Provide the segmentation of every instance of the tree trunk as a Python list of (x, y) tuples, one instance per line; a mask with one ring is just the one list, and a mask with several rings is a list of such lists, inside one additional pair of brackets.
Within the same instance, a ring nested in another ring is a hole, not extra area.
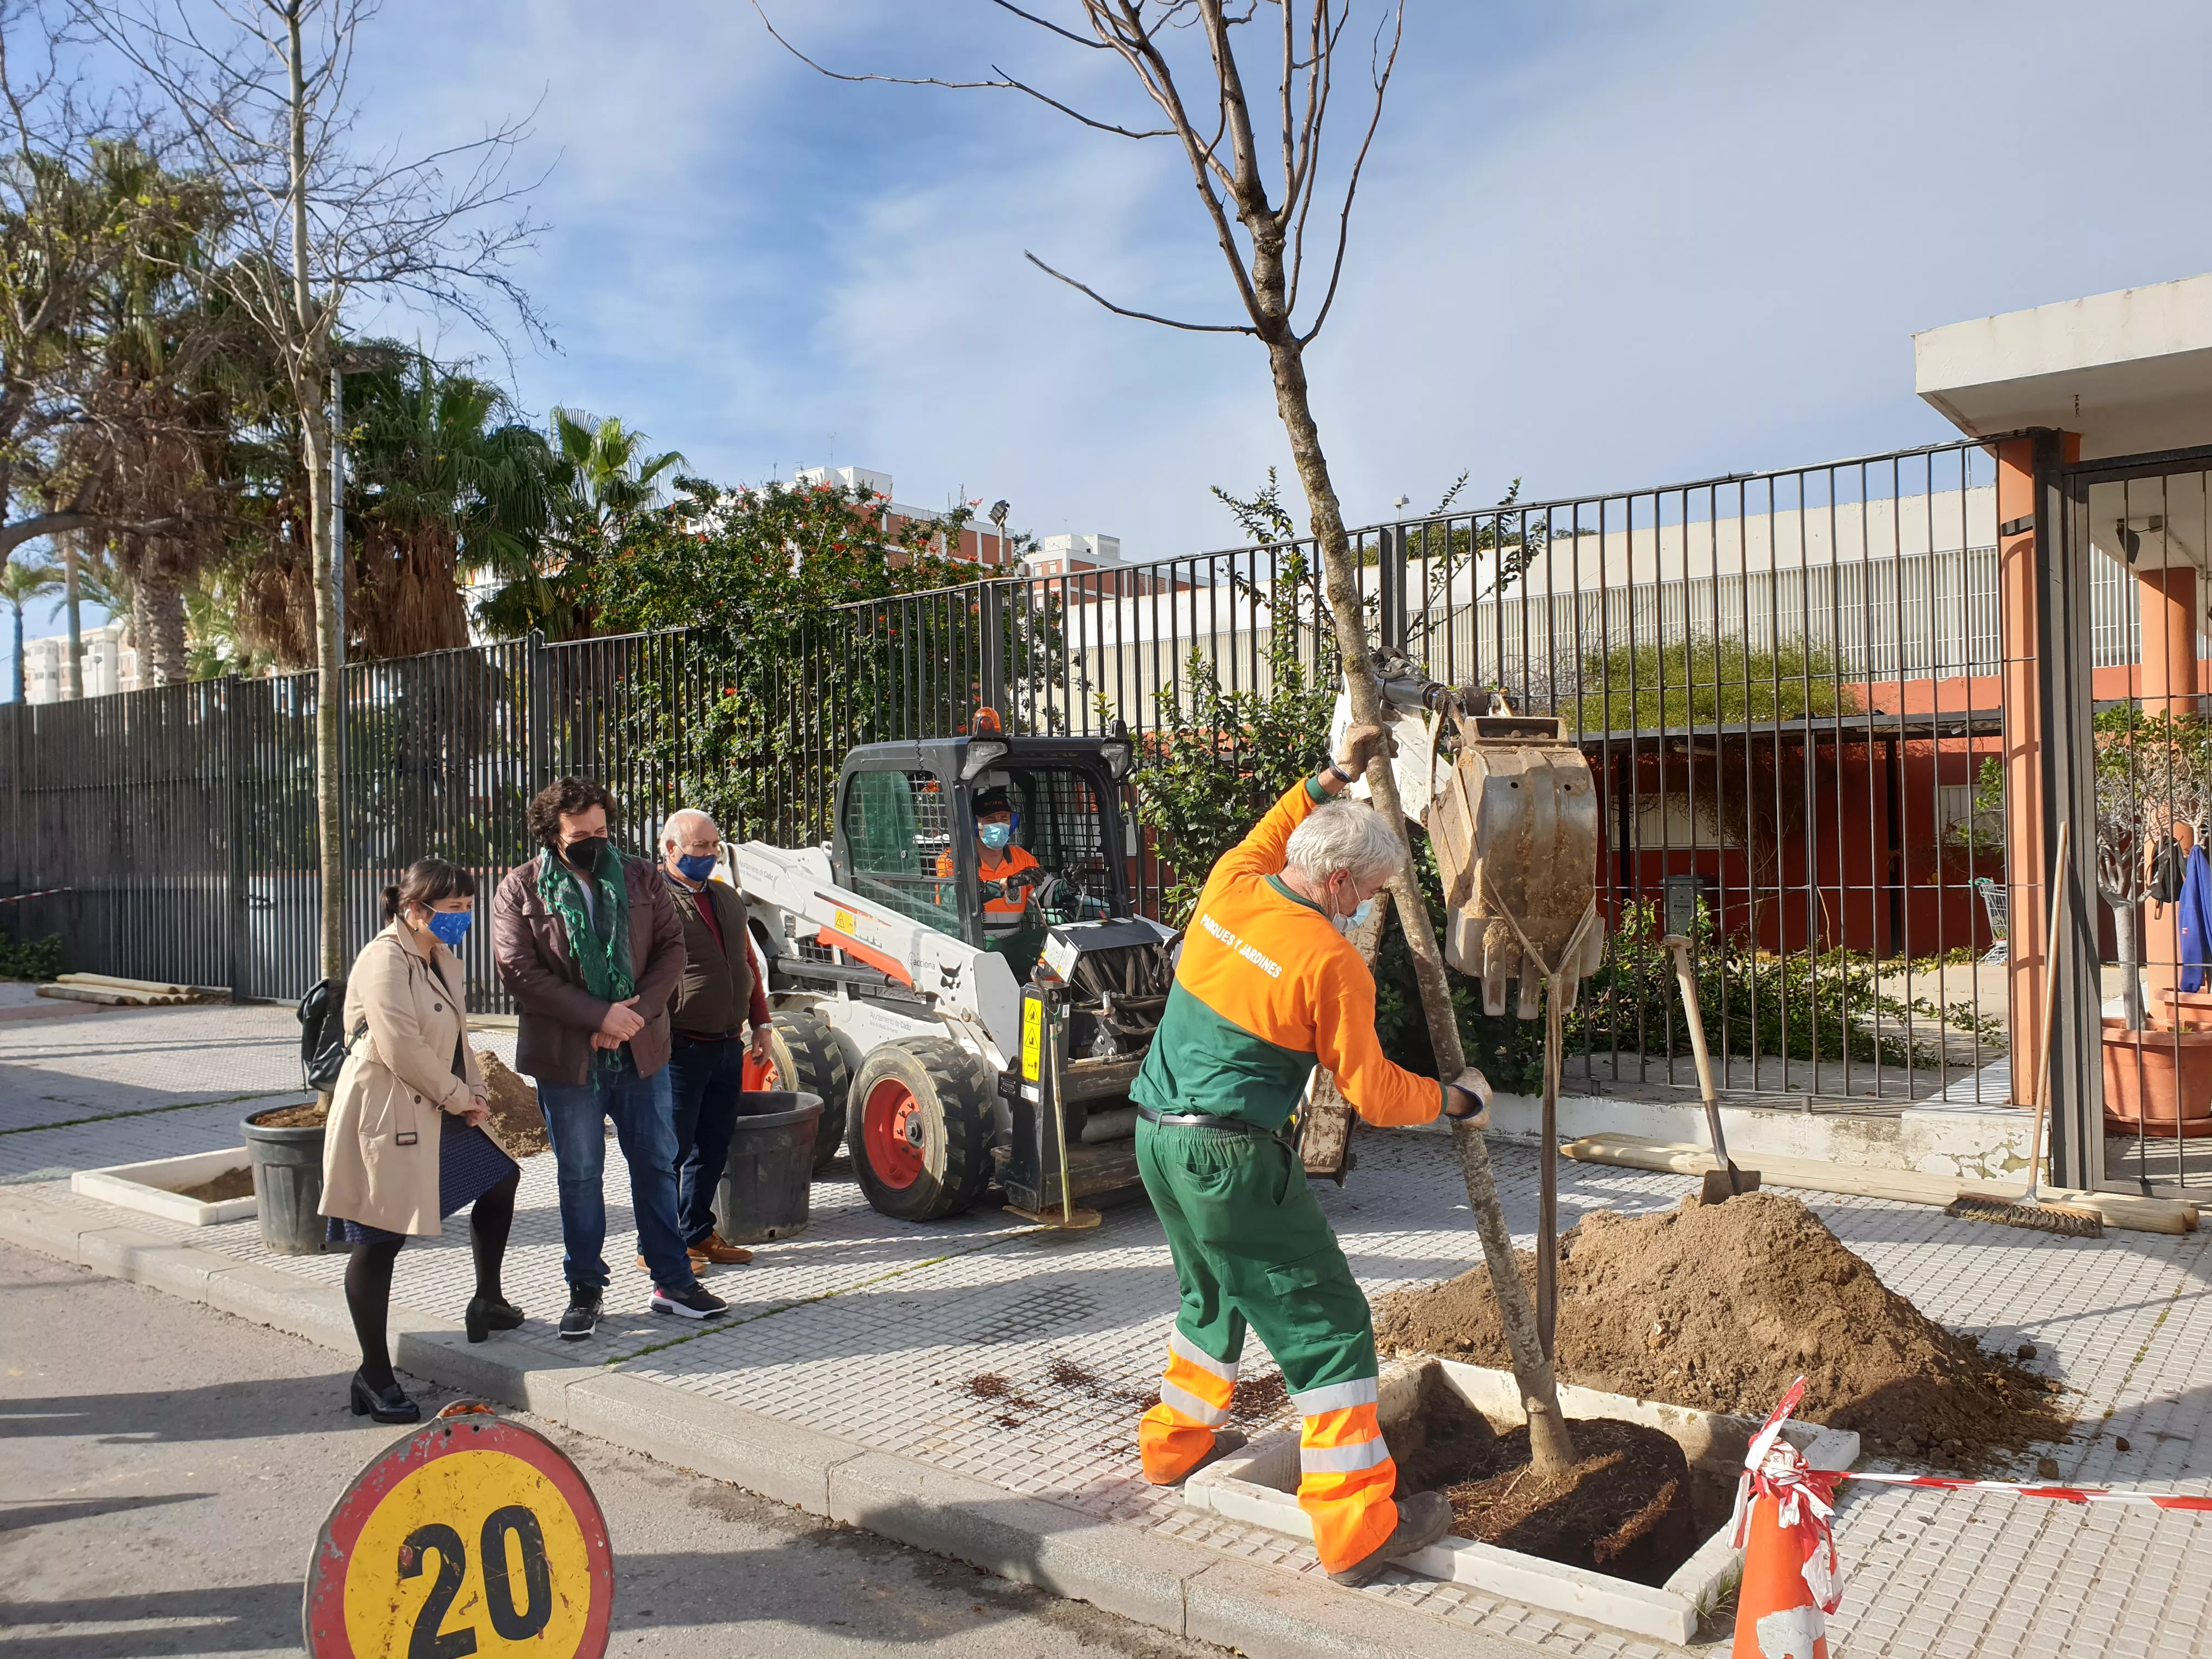
[[(1311, 530), (1319, 550), (1351, 708), (1355, 723), (1383, 724), (1386, 712), (1372, 665), (1355, 564), (1310, 407), (1301, 346), (1286, 331), (1268, 343), (1278, 406), (1310, 507)], [(1482, 1135), (1464, 1125), (1454, 1124), (1453, 1136), (1531, 1431), (1532, 1465), (1540, 1474), (1563, 1470), (1576, 1462), (1575, 1448), (1559, 1406), (1554, 1370), (1538, 1339), (1534, 1310), (1517, 1264)], [(1439, 1076), (1448, 1081), (1463, 1070), (1465, 1060), (1443, 963), (1425, 898), (1415, 878), (1411, 839), (1390, 761), (1382, 757), (1369, 767), (1368, 781), (1375, 804), (1405, 845), (1405, 858), (1391, 885), (1414, 965)]]
[(67, 665), (57, 694), (61, 697), (75, 699), (83, 696), (83, 653), (80, 574), (81, 556), (79, 535), (71, 532), (63, 538), (67, 637)]
[(343, 655), (332, 551), (329, 460), (330, 437), (323, 401), (326, 380), (321, 348), (330, 319), (318, 316), (310, 283), (306, 134), (307, 106), (302, 41), (302, 0), (288, 0), (283, 8), (288, 29), (290, 115), (290, 200), (295, 338), (291, 353), (292, 381), (301, 414), (309, 496), (309, 530), (315, 605), (318, 684), (316, 706), (316, 786), (320, 888), (320, 966), (322, 977), (342, 988), (348, 963), (345, 948), (346, 890), (343, 801)]
[(2143, 1030), (2145, 1012), (2139, 963), (2137, 913), (2141, 899), (2120, 896), (2109, 889), (2103, 893), (2112, 915), (2116, 958), (2123, 975), (2124, 1013), (2127, 1030)]
[(189, 678), (183, 594), (175, 576), (159, 571), (156, 556), (149, 552), (133, 581), (132, 619), (141, 657), (141, 684), (146, 684), (149, 670), (153, 683), (167, 685)]

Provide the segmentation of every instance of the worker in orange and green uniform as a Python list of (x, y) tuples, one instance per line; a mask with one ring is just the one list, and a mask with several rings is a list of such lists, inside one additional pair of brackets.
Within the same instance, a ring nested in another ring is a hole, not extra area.
[(1294, 787), (1212, 871), (1187, 929), (1174, 987), (1131, 1096), (1139, 1108), (1136, 1146), (1142, 1178), (1167, 1235), (1182, 1295), (1159, 1399), (1139, 1426), (1143, 1472), (1153, 1484), (1172, 1484), (1244, 1443), (1225, 1424), (1248, 1324), (1273, 1355), (1302, 1418), (1300, 1504), (1310, 1517), (1321, 1563), (1339, 1583), (1366, 1583), (1389, 1561), (1436, 1541), (1452, 1522), (1449, 1503), (1437, 1492), (1393, 1498), (1397, 1474), (1376, 1418), (1377, 1365), (1369, 1308), (1283, 1130), (1316, 1066), (1326, 1066), (1359, 1115), (1376, 1125), (1419, 1125), (1438, 1115), (1480, 1120), (1489, 1085), (1471, 1067), (1449, 1085), (1400, 1069), (1379, 1052), (1372, 974), (1336, 922), (1358, 920), (1403, 860), (1403, 844), (1392, 825), (1366, 803), (1332, 802), (1389, 743), (1380, 727), (1356, 726), (1346, 733), (1342, 759)]

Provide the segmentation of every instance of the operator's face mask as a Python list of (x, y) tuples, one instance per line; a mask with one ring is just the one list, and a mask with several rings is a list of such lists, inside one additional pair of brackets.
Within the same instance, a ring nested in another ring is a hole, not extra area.
[(1011, 820), (981, 822), (978, 827), (979, 839), (984, 847), (994, 851), (1004, 850), (1011, 844), (1013, 829)]
[(715, 867), (716, 860), (714, 854), (689, 854), (678, 856), (676, 866), (685, 879), (695, 883), (704, 882), (711, 876)]

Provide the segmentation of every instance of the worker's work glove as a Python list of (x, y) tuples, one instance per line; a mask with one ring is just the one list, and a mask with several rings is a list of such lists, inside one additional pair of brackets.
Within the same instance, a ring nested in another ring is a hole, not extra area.
[(1456, 1102), (1449, 1097), (1444, 1115), (1455, 1122), (1464, 1122), (1480, 1129), (1487, 1123), (1493, 1091), (1484, 1073), (1477, 1068), (1469, 1066), (1451, 1081), (1451, 1089), (1463, 1091), (1476, 1101), (1474, 1110), (1459, 1111), (1453, 1109)]
[(1338, 764), (1356, 779), (1364, 775), (1372, 760), (1379, 755), (1395, 757), (1397, 752), (1396, 740), (1384, 726), (1370, 724), (1351, 726), (1345, 733)]

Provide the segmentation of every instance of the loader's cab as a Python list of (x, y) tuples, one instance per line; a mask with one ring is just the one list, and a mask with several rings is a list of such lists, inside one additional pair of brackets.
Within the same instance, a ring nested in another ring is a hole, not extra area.
[[(831, 856), (833, 879), (842, 887), (944, 934), (1006, 956), (1017, 983), (1028, 978), (1051, 927), (1133, 915), (1126, 872), (1129, 831), (1121, 798), (1130, 752), (1127, 740), (984, 736), (862, 745), (848, 754), (839, 775)], [(1012, 843), (1036, 861), (1034, 883), (989, 884), (977, 833), (976, 798), (990, 789), (1004, 790), (1015, 809)], [(987, 927), (986, 900), (994, 901), (1000, 912)], [(1007, 925), (1018, 896), (1019, 927)]]

